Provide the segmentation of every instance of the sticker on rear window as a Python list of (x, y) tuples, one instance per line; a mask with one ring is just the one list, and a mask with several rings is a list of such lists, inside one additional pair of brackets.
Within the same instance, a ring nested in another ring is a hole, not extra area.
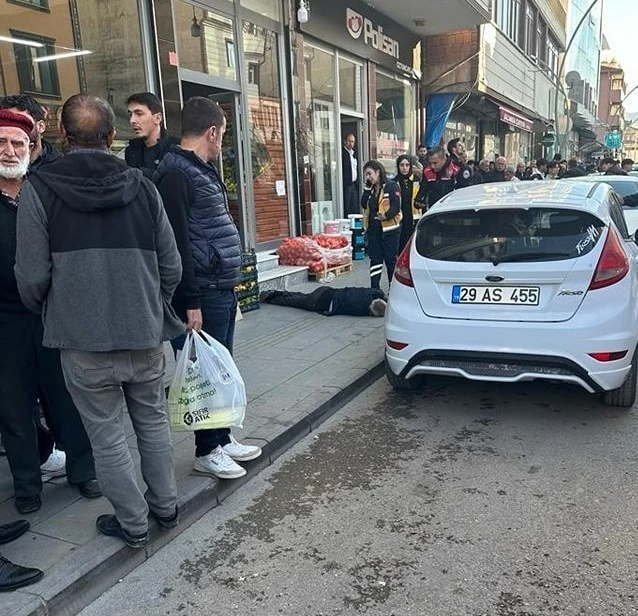
[(596, 241), (600, 234), (600, 232), (597, 228), (592, 225), (590, 225), (587, 229), (585, 237), (578, 241), (576, 245), (576, 249), (579, 255), (592, 243)]

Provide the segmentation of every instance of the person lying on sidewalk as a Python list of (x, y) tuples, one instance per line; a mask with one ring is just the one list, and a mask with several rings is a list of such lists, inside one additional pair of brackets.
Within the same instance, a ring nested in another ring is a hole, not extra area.
[(363, 316), (384, 317), (386, 308), (386, 303), (383, 292), (377, 288), (357, 287), (334, 288), (330, 287), (320, 287), (310, 293), (271, 290), (263, 291), (260, 295), (260, 302), (290, 307), (321, 313), (327, 316), (338, 315)]

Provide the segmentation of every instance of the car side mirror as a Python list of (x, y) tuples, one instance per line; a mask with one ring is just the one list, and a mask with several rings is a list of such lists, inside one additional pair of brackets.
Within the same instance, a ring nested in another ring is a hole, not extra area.
[(634, 233), (633, 240), (634, 238), (634, 242), (638, 245), (638, 228)]

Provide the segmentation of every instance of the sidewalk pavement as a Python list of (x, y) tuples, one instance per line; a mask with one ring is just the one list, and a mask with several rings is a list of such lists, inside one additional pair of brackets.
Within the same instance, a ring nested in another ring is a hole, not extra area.
[[(22, 517), (31, 521), (31, 530), (23, 537), (2, 547), (1, 553), (14, 562), (43, 569), (46, 575), (39, 583), (0, 596), (0, 616), (74, 615), (178, 534), (254, 476), (343, 405), (381, 376), (383, 353), (383, 319), (369, 317), (326, 316), (290, 308), (263, 305), (260, 309), (246, 314), (237, 324), (235, 339), (235, 358), (246, 383), (249, 403), (243, 430), (233, 430), (239, 441), (257, 444), (263, 448), (263, 457), (246, 464), (247, 476), (238, 480), (219, 480), (192, 473), (194, 447), (192, 433), (174, 433), (176, 467), (181, 523), (175, 530), (161, 531), (153, 523), (149, 526), (151, 539), (146, 550), (131, 550), (118, 540), (99, 535), (95, 527), (96, 516), (113, 511), (106, 499), (86, 500), (62, 478), (44, 484), (41, 509), (34, 514), (19, 516), (14, 507), (11, 475), (5, 458), (0, 458), (0, 524)], [(356, 262), (352, 272), (336, 277), (330, 284), (334, 286), (368, 286), (368, 260)], [(134, 434), (129, 422), (128, 438), (139, 473), (139, 459)], [(315, 289), (318, 283), (303, 283), (293, 289), (306, 292)]]

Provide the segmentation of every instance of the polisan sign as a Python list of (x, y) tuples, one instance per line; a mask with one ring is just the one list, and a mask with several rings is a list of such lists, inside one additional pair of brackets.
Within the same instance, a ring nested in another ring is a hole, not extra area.
[(351, 37), (355, 39), (362, 39), (365, 44), (398, 60), (400, 56), (400, 47), (398, 41), (385, 34), (382, 25), (375, 25), (371, 19), (364, 17), (359, 13), (350, 8), (346, 8), (346, 28)]
[(370, 60), (379, 65), (414, 78), (413, 63), (413, 51), (419, 37), (385, 15), (377, 11), (361, 0), (312, 0), (308, 21), (297, 25), (301, 31), (314, 37), (321, 42), (329, 44), (360, 57)]

